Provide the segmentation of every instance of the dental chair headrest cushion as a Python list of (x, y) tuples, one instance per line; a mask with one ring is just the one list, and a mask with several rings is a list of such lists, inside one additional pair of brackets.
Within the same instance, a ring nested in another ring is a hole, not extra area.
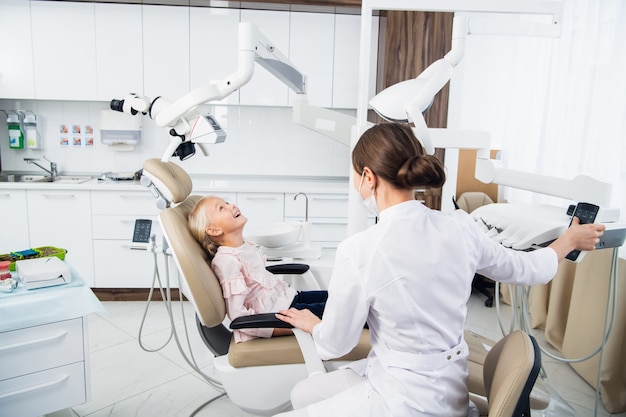
[(188, 174), (179, 166), (172, 162), (164, 162), (159, 159), (154, 158), (145, 161), (143, 167), (143, 174), (150, 179), (165, 199), (173, 203), (177, 204), (185, 200), (190, 194), (192, 190), (192, 181)]

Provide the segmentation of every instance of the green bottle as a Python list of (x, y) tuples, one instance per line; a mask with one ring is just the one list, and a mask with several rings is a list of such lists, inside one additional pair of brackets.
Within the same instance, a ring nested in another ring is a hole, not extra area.
[(7, 118), (7, 124), (9, 127), (9, 148), (14, 149), (24, 149), (24, 134), (22, 133), (22, 129), (20, 125), (20, 117), (17, 113), (16, 115), (10, 114)]

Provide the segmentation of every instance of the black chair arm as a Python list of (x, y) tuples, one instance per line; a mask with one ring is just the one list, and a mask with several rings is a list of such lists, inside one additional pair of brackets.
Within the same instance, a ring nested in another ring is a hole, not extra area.
[(257, 314), (239, 317), (232, 321), (230, 325), (231, 329), (266, 328), (294, 328), (291, 324), (285, 322), (275, 317), (275, 313), (264, 313), (260, 314)]
[(309, 270), (309, 265), (303, 264), (293, 263), (288, 264), (281, 264), (266, 266), (266, 270), (267, 270), (273, 274), (294, 274), (299, 275), (303, 274)]

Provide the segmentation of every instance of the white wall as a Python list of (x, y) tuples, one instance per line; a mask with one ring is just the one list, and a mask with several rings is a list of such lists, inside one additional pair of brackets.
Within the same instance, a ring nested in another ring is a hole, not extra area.
[[(349, 148), (303, 127), (294, 124), (291, 120), (291, 107), (206, 106), (228, 134), (224, 143), (211, 146), (211, 156), (204, 158), (198, 148), (195, 156), (180, 163), (188, 172), (194, 174), (331, 177), (347, 177), (349, 173)], [(7, 128), (4, 117), (0, 118), (0, 153), (3, 171), (20, 170), (38, 170), (38, 168), (24, 163), (23, 158), (44, 156), (58, 163), (59, 171), (72, 172), (100, 173), (108, 171), (119, 172), (131, 172), (140, 169), (145, 159), (161, 157), (169, 141), (167, 129), (159, 127), (148, 116), (143, 116), (142, 140), (134, 150), (126, 152), (113, 151), (99, 141), (100, 111), (108, 108), (108, 102), (0, 100), (0, 109), (12, 109), (31, 110), (37, 115), (39, 131), (41, 135), (42, 149), (10, 149)], [(95, 147), (64, 147), (59, 144), (61, 124), (69, 125), (94, 126)]]

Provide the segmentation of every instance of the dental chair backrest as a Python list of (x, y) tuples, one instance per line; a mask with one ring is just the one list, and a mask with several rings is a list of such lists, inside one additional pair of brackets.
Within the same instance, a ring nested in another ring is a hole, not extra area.
[(193, 304), (199, 321), (205, 328), (201, 331), (214, 333), (208, 339), (214, 342), (209, 342), (205, 339), (210, 350), (217, 355), (222, 355), (227, 353), (231, 336), (231, 332), (224, 327), (222, 323), (226, 315), (225, 303), (222, 294), (222, 290), (218, 280), (210, 267), (207, 253), (192, 235), (189, 229), (187, 219), (189, 214), (201, 196), (190, 196), (192, 189), (192, 181), (188, 174), (177, 165), (171, 162), (163, 162), (158, 159), (150, 159), (145, 161), (143, 168), (143, 175), (151, 181), (152, 185), (144, 184), (157, 189), (152, 192), (157, 192), (163, 201), (161, 205), (166, 207), (158, 214), (165, 238), (169, 246), (176, 264), (183, 278), (181, 289), (186, 298)]
[(487, 355), (483, 369), (485, 389), (487, 393), (489, 406), (488, 417), (530, 417), (530, 394), (537, 378), (541, 367), (541, 358), (538, 345), (534, 338), (521, 330), (516, 330), (506, 336), (493, 346)]

